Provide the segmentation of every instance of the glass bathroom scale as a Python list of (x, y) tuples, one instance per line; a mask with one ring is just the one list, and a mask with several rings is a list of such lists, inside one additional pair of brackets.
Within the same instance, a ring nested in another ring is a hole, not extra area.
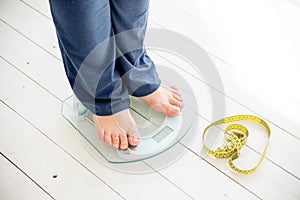
[[(140, 135), (140, 144), (135, 147), (130, 147), (126, 150), (117, 149), (117, 148), (109, 146), (105, 143), (100, 141), (93, 124), (93, 114), (80, 103), (75, 96), (71, 96), (64, 100), (61, 111), (63, 116), (74, 128), (78, 130), (81, 140), (86, 149), (101, 157), (100, 160), (105, 160), (109, 163), (117, 164), (118, 163), (129, 163), (143, 160), (151, 158), (166, 151), (179, 142), (189, 131), (192, 125), (196, 115), (197, 106), (194, 95), (191, 92), (191, 88), (187, 84), (182, 82), (181, 87), (178, 87), (177, 84), (185, 80), (181, 77), (179, 78), (177, 73), (173, 72), (174, 84), (171, 80), (164, 81), (163, 77), (160, 77), (164, 85), (172, 85), (177, 87), (184, 100), (185, 106), (179, 115), (172, 117), (167, 116), (150, 108), (145, 102), (135, 97), (130, 96), (130, 112), (137, 125)], [(159, 72), (162, 74), (171, 74), (166, 72)], [(166, 68), (160, 68), (161, 71)]]
[(121, 163), (132, 162), (147, 159), (165, 151), (166, 150), (171, 147), (183, 137), (188, 130), (191, 124), (187, 115), (191, 115), (192, 113), (188, 108), (184, 108), (179, 115), (173, 117), (169, 117), (162, 113), (155, 111), (144, 102), (136, 97), (130, 97), (131, 102), (130, 109), (131, 114), (135, 121), (138, 127), (141, 139), (141, 141), (139, 145), (135, 147), (130, 147), (126, 150), (116, 149), (99, 140), (93, 124), (93, 114), (85, 108), (74, 96), (71, 96), (63, 102), (62, 113), (65, 118), (78, 130), (85, 144), (92, 147), (110, 163)]

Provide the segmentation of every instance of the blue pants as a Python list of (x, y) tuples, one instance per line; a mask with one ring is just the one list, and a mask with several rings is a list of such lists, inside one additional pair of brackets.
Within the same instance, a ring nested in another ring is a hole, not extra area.
[[(110, 115), (125, 109), (129, 108), (129, 95), (138, 96), (144, 96), (149, 94), (156, 90), (160, 85), (160, 81), (154, 64), (147, 54), (143, 46), (145, 31), (147, 24), (147, 19), (149, 0), (50, 0), (51, 11), (54, 23), (66, 73), (71, 86), (78, 99), (92, 112), (97, 115)], [(141, 47), (128, 51), (124, 51), (128, 45), (134, 43)], [(129, 32), (125, 37), (116, 38), (114, 36)], [(139, 31), (129, 31), (138, 29)]]

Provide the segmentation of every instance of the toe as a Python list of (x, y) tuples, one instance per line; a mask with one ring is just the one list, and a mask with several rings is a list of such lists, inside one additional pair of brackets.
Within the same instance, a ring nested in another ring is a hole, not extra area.
[(105, 132), (104, 137), (106, 145), (107, 144), (111, 146), (112, 145), (112, 141), (111, 134), (110, 132)]
[(128, 138), (129, 144), (135, 146), (139, 144), (140, 142), (139, 138), (136, 136), (129, 135)]
[(128, 141), (130, 145), (134, 145), (135, 146), (139, 144), (140, 142), (140, 136), (138, 132), (137, 128), (132, 128), (128, 130)]
[(178, 101), (183, 102), (183, 100), (181, 96), (177, 94), (174, 94), (173, 92), (172, 97)]
[(170, 85), (172, 86), (169, 86), (170, 89), (178, 91), (177, 90), (179, 89), (177, 87)]
[(180, 96), (180, 94), (177, 88), (172, 87), (171, 92), (173, 93), (171, 94), (175, 94), (179, 96)]
[(165, 103), (164, 105), (165, 109), (165, 114), (169, 116), (175, 116), (179, 114), (180, 112), (180, 108), (177, 106), (173, 105), (169, 103)]
[(183, 102), (176, 99), (172, 96), (171, 96), (169, 100), (169, 102), (171, 105), (179, 107), (179, 108), (183, 108)]
[(127, 149), (128, 147), (128, 140), (126, 134), (123, 133), (119, 135), (120, 141), (120, 148), (123, 149)]
[(112, 134), (111, 138), (112, 136), (112, 146), (116, 147), (114, 148), (119, 148), (119, 140), (120, 142), (119, 138), (119, 134), (117, 133), (113, 133), (115, 134)]

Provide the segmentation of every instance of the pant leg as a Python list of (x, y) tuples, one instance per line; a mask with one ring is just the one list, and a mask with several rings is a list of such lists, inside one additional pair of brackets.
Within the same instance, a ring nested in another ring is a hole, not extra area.
[[(161, 82), (156, 71), (155, 65), (151, 59), (148, 55), (143, 45), (147, 24), (148, 16), (149, 0), (110, 0), (112, 25), (115, 34), (117, 34), (126, 31), (130, 34), (125, 37), (126, 39), (130, 39), (130, 41), (118, 40), (118, 38), (116, 42), (117, 46), (117, 51), (122, 55), (116, 61), (116, 65), (122, 77), (124, 85), (126, 84), (129, 94), (136, 96), (144, 96), (149, 94), (156, 90), (159, 86)], [(136, 43), (136, 46), (139, 46), (139, 49), (126, 53), (121, 52), (126, 52), (126, 48), (128, 43)], [(129, 30), (133, 30), (138, 28), (141, 31), (127, 31)]]
[[(115, 66), (115, 57), (116, 50), (114, 41), (106, 42), (113, 35), (113, 31), (111, 21), (111, 16), (109, 0), (50, 0), (50, 5), (62, 56), (65, 69), (67, 76), (74, 93), (83, 104), (93, 113), (99, 115), (110, 115), (120, 111), (129, 107), (128, 91), (126, 87), (120, 83), (120, 75)], [(113, 97), (112, 94), (113, 90), (117, 91)]]

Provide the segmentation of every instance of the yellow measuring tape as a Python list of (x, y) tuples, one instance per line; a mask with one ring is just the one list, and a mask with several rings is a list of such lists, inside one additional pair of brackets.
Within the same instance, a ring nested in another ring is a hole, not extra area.
[[(217, 158), (231, 158), (228, 162), (230, 167), (235, 171), (242, 174), (249, 174), (255, 171), (260, 165), (265, 157), (269, 142), (271, 133), (270, 129), (268, 125), (265, 121), (258, 117), (250, 115), (237, 115), (235, 116), (227, 117), (214, 122), (205, 128), (202, 138), (203, 142), (203, 146), (207, 153)], [(234, 165), (233, 160), (237, 159), (240, 155), (240, 149), (246, 144), (249, 133), (247, 128), (240, 124), (236, 124), (231, 122), (236, 122), (242, 120), (251, 120), (256, 122), (264, 126), (267, 132), (268, 136), (268, 140), (263, 152), (257, 164), (253, 168), (244, 170), (239, 168)], [(205, 136), (209, 129), (218, 125), (225, 124), (228, 123), (232, 123), (225, 128), (224, 133), (226, 143), (223, 147), (218, 147), (215, 151), (207, 147), (204, 142)]]

